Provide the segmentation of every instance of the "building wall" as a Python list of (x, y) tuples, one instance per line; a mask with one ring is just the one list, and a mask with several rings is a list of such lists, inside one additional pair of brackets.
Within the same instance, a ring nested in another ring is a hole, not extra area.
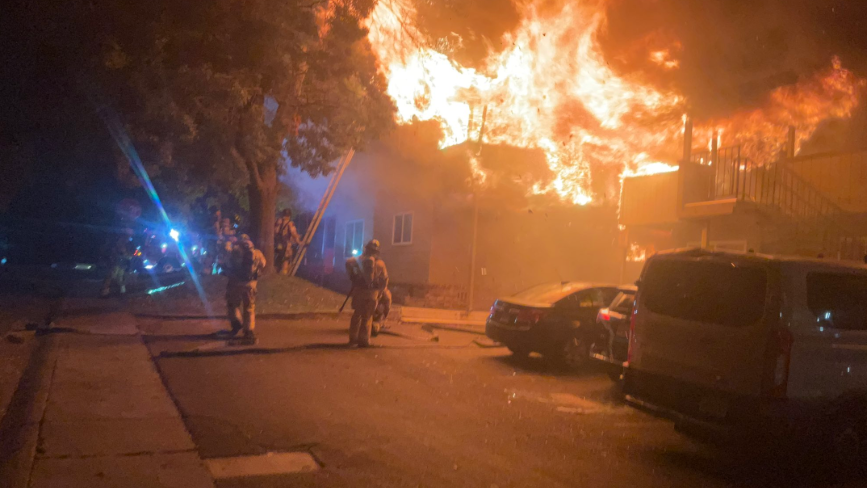
[(786, 163), (797, 175), (804, 179), (833, 200), (846, 211), (862, 213), (867, 212), (867, 150), (862, 152), (812, 156), (794, 159)]
[(678, 171), (665, 173), (632, 178), (624, 178), (621, 196), (620, 221), (621, 225), (639, 225), (672, 223), (678, 220), (677, 208), (678, 202)]
[(615, 220), (614, 209), (563, 207), (553, 209), (530, 211), (488, 209), (480, 212), (475, 277), (474, 309), (489, 308), (495, 299), (512, 294), (538, 284), (562, 281), (583, 281), (617, 283), (619, 279), (619, 254), (616, 235), (610, 223)]
[[(374, 236), (381, 241), (381, 254), (388, 267), (391, 282), (397, 284), (409, 284), (414, 285), (427, 283), (429, 279), (431, 245), (433, 236), (433, 227), (432, 202), (425, 197), (403, 192), (399, 193), (380, 191), (376, 200), (374, 226)], [(395, 244), (393, 233), (395, 216), (412, 213), (412, 238), (410, 244)]]
[(469, 281), (469, 270), (471, 258), (472, 224), (473, 215), (471, 200), (456, 198), (441, 201), (433, 210), (433, 222), (435, 230), (432, 241), (430, 264), (430, 283), (437, 286), (446, 286), (459, 288), (465, 292)]
[(777, 229), (769, 224), (768, 220), (755, 212), (718, 216), (698, 221), (684, 220), (664, 226), (632, 226), (627, 228), (630, 243), (634, 246), (633, 252), (628, 254), (622, 268), (623, 275), (622, 282), (627, 283), (634, 282), (640, 275), (646, 259), (656, 253), (676, 249), (700, 247), (702, 230), (707, 224), (709, 249), (713, 249), (737, 252), (746, 252), (751, 249), (756, 252), (773, 253)]

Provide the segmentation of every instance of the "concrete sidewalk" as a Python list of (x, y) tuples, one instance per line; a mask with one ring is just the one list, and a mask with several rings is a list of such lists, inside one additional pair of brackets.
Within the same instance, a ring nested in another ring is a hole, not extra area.
[(164, 387), (138, 331), (133, 317), (111, 301), (79, 300), (66, 305), (56, 325), (67, 332), (48, 336), (52, 342), (44, 370), (50, 377), (39, 388), (27, 422), (36, 424), (31, 435), (38, 434), (27, 486), (31, 488), (166, 487), (213, 487), (213, 483), (172, 400)]
[(399, 310), (399, 319), (401, 323), (420, 324), (428, 328), (450, 330), (480, 334), (484, 334), (486, 321), (489, 311), (475, 311), (469, 312), (456, 310), (438, 309), (402, 306)]

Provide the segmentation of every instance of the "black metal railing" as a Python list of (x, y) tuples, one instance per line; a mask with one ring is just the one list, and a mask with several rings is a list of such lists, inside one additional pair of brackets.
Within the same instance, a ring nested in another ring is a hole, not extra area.
[(819, 190), (788, 167), (784, 160), (768, 164), (758, 164), (749, 158), (743, 157), (739, 145), (712, 151), (694, 153), (691, 162), (709, 167), (708, 201), (734, 198), (736, 200), (754, 203), (788, 218), (793, 223), (795, 235), (813, 240), (821, 239), (820, 247), (827, 256), (845, 259), (861, 259), (867, 242), (850, 229), (846, 221), (847, 212)]

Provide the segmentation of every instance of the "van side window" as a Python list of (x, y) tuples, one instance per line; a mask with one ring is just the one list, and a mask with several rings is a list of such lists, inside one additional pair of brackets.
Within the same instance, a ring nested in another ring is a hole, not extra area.
[(764, 313), (767, 290), (767, 271), (761, 266), (740, 266), (727, 262), (659, 260), (649, 264), (642, 279), (642, 301), (651, 312), (680, 319), (729, 326), (747, 326), (761, 319)]
[(807, 303), (812, 313), (816, 316), (817, 322), (823, 323), (830, 327), (849, 330), (867, 330), (867, 275), (859, 274), (829, 273), (812, 272), (807, 274), (806, 282), (807, 286)]

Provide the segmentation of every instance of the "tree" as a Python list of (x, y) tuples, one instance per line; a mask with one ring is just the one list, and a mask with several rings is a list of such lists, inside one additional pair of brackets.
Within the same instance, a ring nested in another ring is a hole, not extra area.
[(99, 22), (99, 45), (92, 46), (98, 55), (89, 80), (121, 115), (155, 179), (172, 178), (175, 187), (187, 185), (202, 187), (202, 181), (230, 188), (244, 184), (250, 205), (251, 233), (268, 258), (273, 258), (273, 226), (278, 189), (278, 176), (286, 162), (315, 176), (329, 173), (332, 163), (351, 148), (360, 149), (392, 126), (394, 106), (385, 92), (385, 79), (378, 73), (362, 22), (374, 5), (373, 0), (314, 1), (310, 0), (195, 0), (191, 2), (149, 1), (146, 8), (115, 10), (119, 7), (106, 0)]

